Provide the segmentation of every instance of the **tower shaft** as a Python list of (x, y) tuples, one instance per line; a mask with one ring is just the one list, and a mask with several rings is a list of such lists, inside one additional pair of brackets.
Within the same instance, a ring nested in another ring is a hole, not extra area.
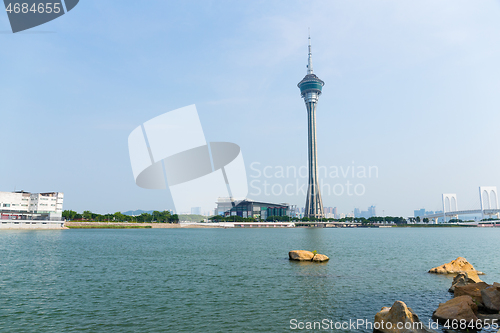
[(324, 213), (318, 177), (317, 158), (317, 148), (316, 125), (316, 108), (318, 97), (317, 93), (308, 93), (305, 98), (305, 102), (307, 110), (308, 126), (308, 167), (309, 171), (308, 184), (308, 191), (306, 199), (305, 216), (312, 218), (324, 218)]
[(317, 148), (316, 125), (316, 111), (317, 105), (324, 83), (313, 73), (311, 45), (309, 36), (309, 46), (308, 67), (307, 74), (302, 81), (298, 84), (307, 109), (308, 127), (308, 166), (309, 172), (308, 183), (308, 187), (305, 210), (305, 217), (314, 218), (324, 218), (324, 212), (319, 183), (317, 161)]

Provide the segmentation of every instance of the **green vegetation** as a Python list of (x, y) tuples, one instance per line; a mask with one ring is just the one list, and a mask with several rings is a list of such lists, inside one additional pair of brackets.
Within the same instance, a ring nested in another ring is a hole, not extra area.
[(179, 220), (182, 221), (199, 222), (203, 222), (206, 218), (206, 217), (202, 215), (190, 214), (183, 214), (179, 215)]
[[(383, 217), (371, 217), (368, 219), (361, 217), (354, 218), (350, 217), (339, 219), (330, 218), (316, 219), (308, 218), (306, 217), (302, 218), (298, 218), (286, 216), (271, 216), (267, 217), (265, 221), (292, 222), (340, 222), (357, 223), (361, 223), (365, 225), (376, 223), (385, 223), (406, 224), (407, 222), (405, 218), (401, 217), (393, 217), (389, 216)], [(213, 222), (256, 222), (261, 220), (254, 218), (245, 218), (238, 216), (213, 216), (208, 219)]]
[[(369, 225), (375, 223), (386, 223), (405, 224), (407, 223), (406, 219), (402, 217), (397, 217), (388, 216), (384, 217), (371, 217), (367, 219), (363, 217), (347, 217), (339, 219), (330, 218), (316, 219), (312, 219), (305, 217), (301, 219), (298, 219), (298, 221), (309, 222), (339, 222), (356, 223), (360, 223), (364, 225)], [(296, 218), (292, 220), (297, 220)]]
[(439, 224), (413, 224), (397, 225), (394, 227), (405, 227), (422, 228), (422, 227), (426, 228), (431, 227), (431, 228), (448, 227), (471, 227), (468, 225), (463, 225), (447, 224), (441, 223)]
[(266, 221), (275, 221), (284, 222), (288, 222), (292, 220), (294, 220), (288, 216), (269, 216), (271, 217), (267, 217)]
[(73, 229), (142, 229), (151, 228), (151, 226), (145, 225), (99, 225), (95, 224), (97, 225), (89, 225), (71, 226), (67, 226), (68, 228)]
[(85, 211), (81, 214), (71, 210), (64, 210), (62, 216), (68, 221), (74, 221), (97, 222), (133, 222), (140, 223), (149, 222), (166, 223), (179, 223), (179, 218), (177, 214), (172, 214), (168, 211), (155, 211), (151, 214), (147, 213), (143, 213), (137, 216), (131, 216), (125, 215), (120, 212), (117, 212), (113, 214), (102, 214), (93, 213), (89, 211)]

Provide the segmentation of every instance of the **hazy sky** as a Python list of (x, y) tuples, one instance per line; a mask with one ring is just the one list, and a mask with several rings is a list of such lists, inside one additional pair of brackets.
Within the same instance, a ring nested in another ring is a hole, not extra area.
[[(280, 166), (298, 169), (307, 163), (307, 113), (296, 84), (306, 75), (308, 26), (312, 35), (314, 72), (326, 83), (317, 110), (318, 162), (329, 171), (323, 181), (337, 193), (323, 193), (324, 206), (337, 206), (341, 213), (376, 204), (378, 214), (411, 216), (415, 208), (440, 209), (442, 193), (458, 193), (458, 208), (479, 208), (478, 185), (500, 186), (500, 157), (498, 152), (500, 111), (500, 1), (449, 0), (325, 1), (221, 1), (118, 1), (84, 0), (67, 15), (26, 32), (11, 34), (6, 13), (0, 13), (0, 191), (64, 191), (65, 209), (90, 210), (101, 213), (139, 209), (173, 209), (169, 190), (144, 190), (135, 185), (128, 154), (127, 137), (134, 128), (157, 115), (195, 103), (208, 141), (236, 142), (241, 147), (249, 179), (250, 198), (305, 206), (305, 194), (265, 196), (264, 180), (277, 191), (289, 184), (288, 193), (306, 183), (306, 178), (279, 174)], [(357, 185), (358, 194), (348, 195), (346, 182)], [(266, 167), (268, 177), (257, 175)], [(366, 168), (366, 177), (356, 172)]]

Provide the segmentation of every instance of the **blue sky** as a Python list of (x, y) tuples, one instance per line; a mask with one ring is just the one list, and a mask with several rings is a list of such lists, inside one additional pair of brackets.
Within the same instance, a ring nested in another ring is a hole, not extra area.
[[(172, 209), (173, 203), (168, 191), (141, 189), (135, 185), (128, 156), (127, 137), (135, 127), (162, 113), (195, 103), (208, 141), (226, 141), (240, 144), (250, 180), (264, 181), (249, 165), (305, 167), (307, 159), (307, 124), (305, 107), (296, 85), (306, 73), (308, 27), (312, 31), (314, 72), (326, 83), (318, 105), (317, 128), (319, 164), (329, 167), (377, 166), (378, 178), (339, 177), (325, 180), (332, 185), (350, 183), (363, 185), (364, 195), (323, 195), (324, 206), (337, 206), (342, 213), (376, 204), (379, 214), (409, 216), (418, 208), (439, 209), (441, 193), (457, 193), (459, 208), (479, 208), (478, 185), (500, 186), (500, 157), (498, 153), (500, 110), (500, 3), (496, 1), (252, 1), (154, 1), (130, 2), (82, 0), (74, 10), (58, 19), (25, 32), (11, 34), (6, 13), (0, 13), (0, 140), (1, 144), (0, 191), (61, 191), (66, 193), (65, 208), (80, 211), (88, 209), (100, 213), (141, 209)], [(280, 196), (249, 195), (255, 199), (304, 205), (304, 195)], [(272, 177), (267, 182), (284, 187), (297, 179)]]

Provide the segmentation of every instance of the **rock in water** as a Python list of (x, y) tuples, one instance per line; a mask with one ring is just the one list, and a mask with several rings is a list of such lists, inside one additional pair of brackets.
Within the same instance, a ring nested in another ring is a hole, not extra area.
[(305, 261), (312, 261), (314, 255), (312, 252), (303, 250), (293, 250), (289, 252), (289, 258), (290, 260)]
[[(464, 320), (468, 323), (472, 322), (474, 324), (478, 322), (477, 313), (478, 307), (471, 297), (467, 295), (468, 296), (462, 296), (456, 297), (450, 300), (445, 303), (440, 303), (438, 309), (434, 312), (432, 317), (442, 323), (451, 325), (453, 320), (457, 321)], [(445, 321), (449, 321), (447, 324)]]
[[(484, 282), (479, 278), (478, 273), (478, 271), (468, 271), (470, 272), (466, 272), (468, 277), (469, 278), (473, 280), (477, 283), (480, 282)], [(480, 272), (482, 275), (484, 275), (484, 273)]]
[(375, 322), (374, 327), (379, 326), (376, 330), (385, 333), (435, 333), (435, 331), (428, 328), (419, 320), (418, 315), (415, 314), (412, 309), (407, 307), (405, 303), (397, 300), (392, 307), (383, 307), (382, 310), (375, 315)]
[(324, 262), (330, 260), (328, 259), (330, 258), (325, 255), (321, 254), (317, 254), (313, 257), (312, 261), (317, 262)]
[(458, 258), (454, 260), (449, 263), (433, 268), (429, 270), (429, 273), (444, 274), (456, 274), (460, 272), (474, 272), (479, 275), (483, 275), (483, 273), (474, 269), (474, 268), (466, 259), (462, 257), (458, 257)]
[(449, 289), (450, 292), (454, 292), (456, 286), (463, 286), (479, 282), (482, 282), (479, 278), (475, 272), (460, 272), (455, 276), (453, 280), (452, 285)]
[(462, 286), (456, 286), (454, 292), (455, 297), (457, 297), (467, 295), (471, 297), (476, 303), (476, 304), (481, 305), (483, 304), (482, 294), (482, 290), (490, 286), (484, 282), (479, 282), (481, 283), (474, 283)]
[(500, 285), (496, 284), (497, 285), (489, 286), (481, 291), (482, 300), (484, 305), (488, 310), (493, 311), (499, 312), (500, 310)]

